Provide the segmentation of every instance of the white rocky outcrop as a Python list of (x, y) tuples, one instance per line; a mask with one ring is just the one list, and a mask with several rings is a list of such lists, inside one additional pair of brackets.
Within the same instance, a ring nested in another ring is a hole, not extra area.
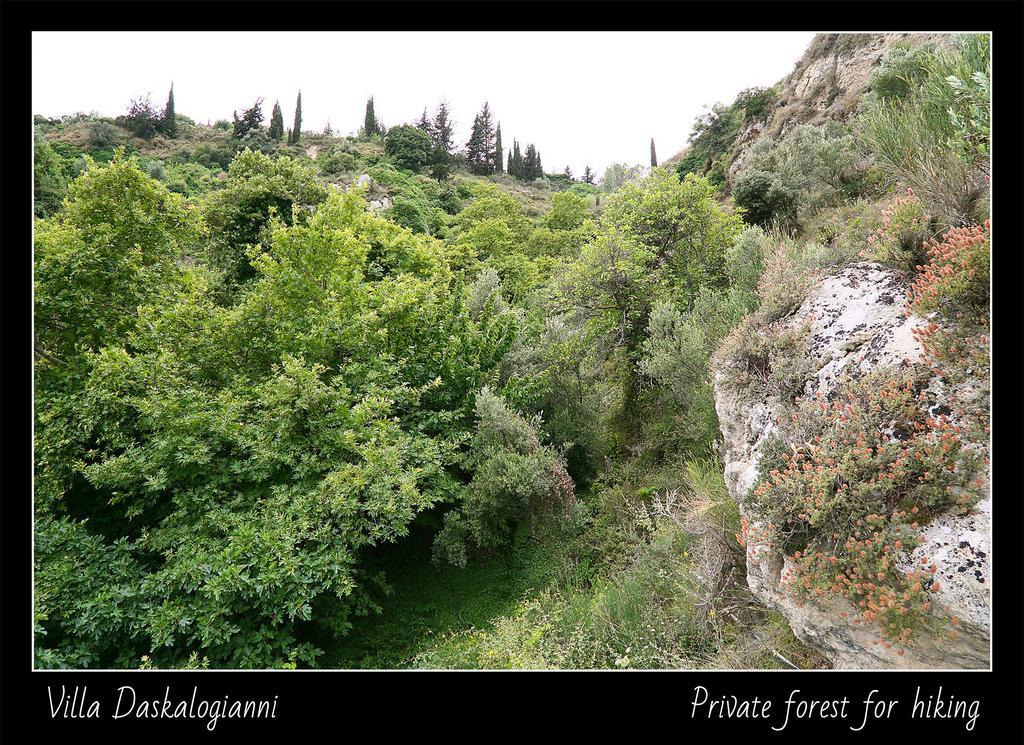
[[(907, 566), (926, 555), (937, 567), (941, 588), (933, 597), (935, 609), (945, 617), (959, 617), (958, 636), (922, 634), (899, 656), (896, 649), (874, 644), (879, 630), (852, 623), (857, 614), (849, 603), (841, 598), (822, 603), (797, 603), (780, 585), (787, 560), (773, 546), (757, 539), (757, 517), (744, 502), (757, 477), (761, 446), (778, 429), (779, 416), (787, 416), (786, 405), (761, 392), (736, 389), (723, 383), (723, 360), (715, 374), (716, 407), (724, 439), (723, 449), (726, 487), (756, 528), (747, 542), (747, 583), (756, 596), (785, 615), (797, 636), (842, 668), (985, 668), (989, 666), (991, 599), (991, 495), (987, 496), (965, 516), (949, 512), (924, 527), (925, 542), (906, 558)], [(816, 373), (807, 384), (807, 393), (822, 391), (827, 397), (843, 375), (856, 376), (877, 367), (919, 360), (923, 352), (912, 331), (928, 322), (905, 312), (905, 294), (900, 275), (876, 264), (858, 263), (817, 281), (799, 310), (784, 323), (810, 324), (809, 353), (816, 358)], [(943, 390), (942, 381), (934, 377), (929, 388), (940, 402), (955, 392)]]

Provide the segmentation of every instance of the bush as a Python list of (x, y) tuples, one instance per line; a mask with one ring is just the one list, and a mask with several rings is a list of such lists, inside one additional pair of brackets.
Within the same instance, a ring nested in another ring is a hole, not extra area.
[(737, 97), (733, 105), (743, 111), (744, 122), (764, 121), (776, 104), (778, 98), (777, 91), (773, 88), (760, 88), (756, 87), (744, 90)]
[(316, 160), (319, 171), (322, 175), (331, 176), (356, 170), (360, 166), (357, 157), (342, 146), (335, 147), (318, 152)]
[(144, 163), (144, 171), (149, 177), (159, 181), (167, 181), (167, 170), (163, 161), (157, 160), (151, 160)]
[(540, 443), (539, 431), (540, 419), (528, 420), (507, 407), (504, 401), (485, 387), (477, 394), (476, 407), (477, 426), (466, 464), (472, 468), (473, 476), (457, 509), (445, 514), (443, 530), (437, 535), (434, 545), (434, 559), (464, 566), (471, 547), (493, 549), (507, 545), (514, 525), (528, 515), (549, 514), (566, 516), (571, 513), (575, 501), (574, 486), (557, 453)]
[(912, 188), (925, 204), (928, 211), (952, 226), (978, 224), (987, 216), (987, 176), (989, 169), (989, 121), (991, 65), (988, 36), (983, 34), (962, 36), (954, 53), (924, 51), (915, 53), (913, 75), (904, 75), (901, 79), (907, 89), (898, 95), (882, 95), (870, 102), (859, 121), (861, 140), (887, 174)]
[(100, 121), (92, 121), (88, 127), (88, 140), (91, 148), (108, 148), (117, 144), (120, 139), (120, 132), (119, 128), (110, 122)]
[(388, 218), (397, 224), (410, 229), (414, 232), (427, 234), (431, 231), (427, 212), (422, 201), (409, 198), (405, 196), (397, 196), (394, 200), (392, 206), (387, 213)]
[(432, 145), (430, 137), (427, 133), (418, 127), (409, 125), (401, 125), (392, 128), (388, 131), (384, 141), (384, 152), (389, 157), (401, 168), (415, 172), (419, 171), (428, 164)]
[(863, 252), (863, 256), (889, 265), (902, 270), (912, 270), (926, 260), (928, 248), (927, 242), (931, 236), (931, 216), (926, 214), (922, 202), (917, 198), (912, 189), (908, 189), (907, 196), (903, 198), (896, 197), (892, 205), (882, 210), (882, 226), (866, 240), (870, 248)]
[(990, 221), (986, 221), (982, 226), (950, 229), (943, 237), (941, 242), (933, 238), (924, 246), (927, 250), (928, 264), (916, 267), (922, 273), (913, 284), (908, 309), (919, 314), (942, 308), (947, 314), (954, 317), (965, 310), (976, 316), (987, 316), (990, 280)]
[(776, 225), (784, 231), (797, 226), (798, 194), (795, 188), (788, 184), (777, 174), (749, 167), (740, 172), (731, 194), (738, 207), (742, 208), (744, 218), (751, 223), (762, 226)]
[(117, 119), (116, 123), (130, 131), (137, 136), (146, 139), (150, 139), (159, 131), (162, 118), (161, 113), (155, 108), (148, 95), (132, 100), (128, 112)]
[(879, 625), (881, 644), (910, 645), (916, 632), (928, 622), (929, 595), (940, 587), (926, 556), (921, 565), (905, 573), (901, 559), (919, 543), (919, 525), (948, 508), (967, 508), (979, 495), (973, 480), (980, 457), (965, 446), (958, 429), (944, 415), (932, 418), (920, 403), (928, 376), (919, 370), (896, 372), (882, 369), (860, 381), (843, 384), (834, 400), (819, 398), (802, 402), (794, 418), (804, 435), (805, 443), (781, 454), (782, 464), (765, 463), (750, 499), (759, 516), (771, 526), (759, 539), (770, 541), (794, 560), (793, 573), (783, 575), (784, 585), (800, 598), (815, 601), (838, 595), (847, 598), (859, 612), (859, 622)]

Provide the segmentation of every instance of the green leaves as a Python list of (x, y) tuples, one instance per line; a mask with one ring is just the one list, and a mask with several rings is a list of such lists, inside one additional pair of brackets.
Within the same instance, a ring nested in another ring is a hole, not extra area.
[[(177, 666), (200, 653), (217, 666), (312, 665), (320, 651), (301, 637), (312, 620), (343, 633), (349, 614), (367, 607), (358, 570), (362, 550), (404, 536), (416, 514), (457, 493), (458, 484), (449, 470), (468, 435), (473, 396), (515, 337), (514, 317), (492, 311), (471, 315), (443, 245), (366, 212), (359, 194), (332, 195), (312, 214), (260, 228), (261, 249), (252, 250), (252, 276), (228, 308), (217, 302), (204, 270), (179, 268), (173, 261), (200, 230), (193, 211), (127, 162), (118, 161), (74, 187), (76, 206), (60, 221), (39, 226), (39, 317), (54, 323), (46, 339), (76, 363), (43, 367), (49, 382), (37, 389), (37, 455), (47, 497), (38, 502), (41, 529), (56, 535), (37, 554), (41, 664), (104, 664)], [(225, 236), (259, 214), (262, 196), (291, 194), (292, 166), (249, 153), (235, 162), (231, 185), (207, 206)], [(91, 301), (103, 289), (118, 316)], [(122, 185), (120, 201), (102, 186)], [(117, 571), (104, 573), (103, 564), (117, 561)]]

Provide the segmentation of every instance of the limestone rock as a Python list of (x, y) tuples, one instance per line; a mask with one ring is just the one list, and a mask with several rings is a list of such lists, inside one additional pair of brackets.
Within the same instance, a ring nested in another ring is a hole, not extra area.
[[(957, 616), (960, 621), (957, 639), (922, 633), (902, 656), (873, 642), (879, 631), (852, 622), (857, 614), (845, 599), (799, 604), (779, 586), (789, 560), (757, 537), (758, 519), (744, 501), (757, 479), (761, 447), (778, 428), (779, 414), (787, 416), (786, 405), (762, 393), (738, 390), (723, 383), (722, 365), (728, 361), (720, 361), (715, 374), (715, 402), (723, 436), (726, 487), (754, 528), (747, 545), (747, 583), (756, 596), (785, 615), (797, 636), (842, 668), (986, 668), (989, 664), (991, 601), (991, 496), (981, 501), (965, 516), (947, 512), (924, 527), (925, 542), (905, 559), (907, 568), (924, 555), (937, 565), (940, 589), (934, 596), (934, 606), (944, 617)], [(785, 324), (810, 324), (808, 352), (817, 359), (816, 370), (804, 393), (832, 392), (843, 375), (857, 376), (880, 366), (899, 365), (921, 359), (922, 350), (912, 332), (928, 321), (905, 312), (905, 289), (900, 274), (871, 263), (856, 263), (817, 281), (799, 309)], [(934, 378), (928, 388), (939, 397), (952, 395)]]

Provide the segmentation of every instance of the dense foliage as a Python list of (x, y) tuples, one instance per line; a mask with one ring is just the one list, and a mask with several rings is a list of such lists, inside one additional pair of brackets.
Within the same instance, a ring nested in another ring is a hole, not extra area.
[[(980, 487), (970, 472), (978, 458), (950, 420), (921, 413), (925, 367), (849, 382), (835, 401), (797, 401), (814, 366), (804, 328), (785, 325), (818, 274), (861, 259), (881, 262), (908, 274), (908, 310), (929, 317), (919, 334), (932, 372), (987, 384), (990, 233), (987, 212), (989, 51), (980, 38), (966, 37), (954, 51), (895, 48), (877, 69), (870, 98), (854, 119), (763, 135), (733, 179), (725, 178), (741, 132), (771, 116), (779, 89), (749, 89), (699, 118), (682, 159), (659, 168), (652, 140), (650, 167), (613, 162), (595, 187), (595, 172), (545, 174), (536, 145), (502, 147), (500, 125), (485, 103), (462, 150), (447, 103), (413, 123), (384, 128), (371, 97), (358, 135), (303, 132), (300, 92), (289, 131), (276, 102), (266, 128), (260, 101), (232, 121), (203, 126), (174, 111), (173, 88), (162, 113), (141, 98), (117, 121), (90, 115), (35, 120), (35, 662), (42, 667), (285, 667), (380, 663), (434, 667), (624, 667), (822, 665), (777, 616), (754, 603), (742, 580), (747, 524), (724, 487), (711, 360), (730, 358), (721, 385), (765, 387), (798, 411), (791, 435), (808, 446), (770, 453), (750, 499), (771, 518), (781, 547), (799, 560), (791, 587), (802, 601), (838, 594), (854, 602), (885, 643), (905, 644), (937, 622), (928, 609), (929, 578), (896, 571), (923, 520), (950, 508), (968, 507)], [(903, 443), (886, 439), (893, 421), (911, 433)], [(896, 157), (909, 141), (915, 157)]]

